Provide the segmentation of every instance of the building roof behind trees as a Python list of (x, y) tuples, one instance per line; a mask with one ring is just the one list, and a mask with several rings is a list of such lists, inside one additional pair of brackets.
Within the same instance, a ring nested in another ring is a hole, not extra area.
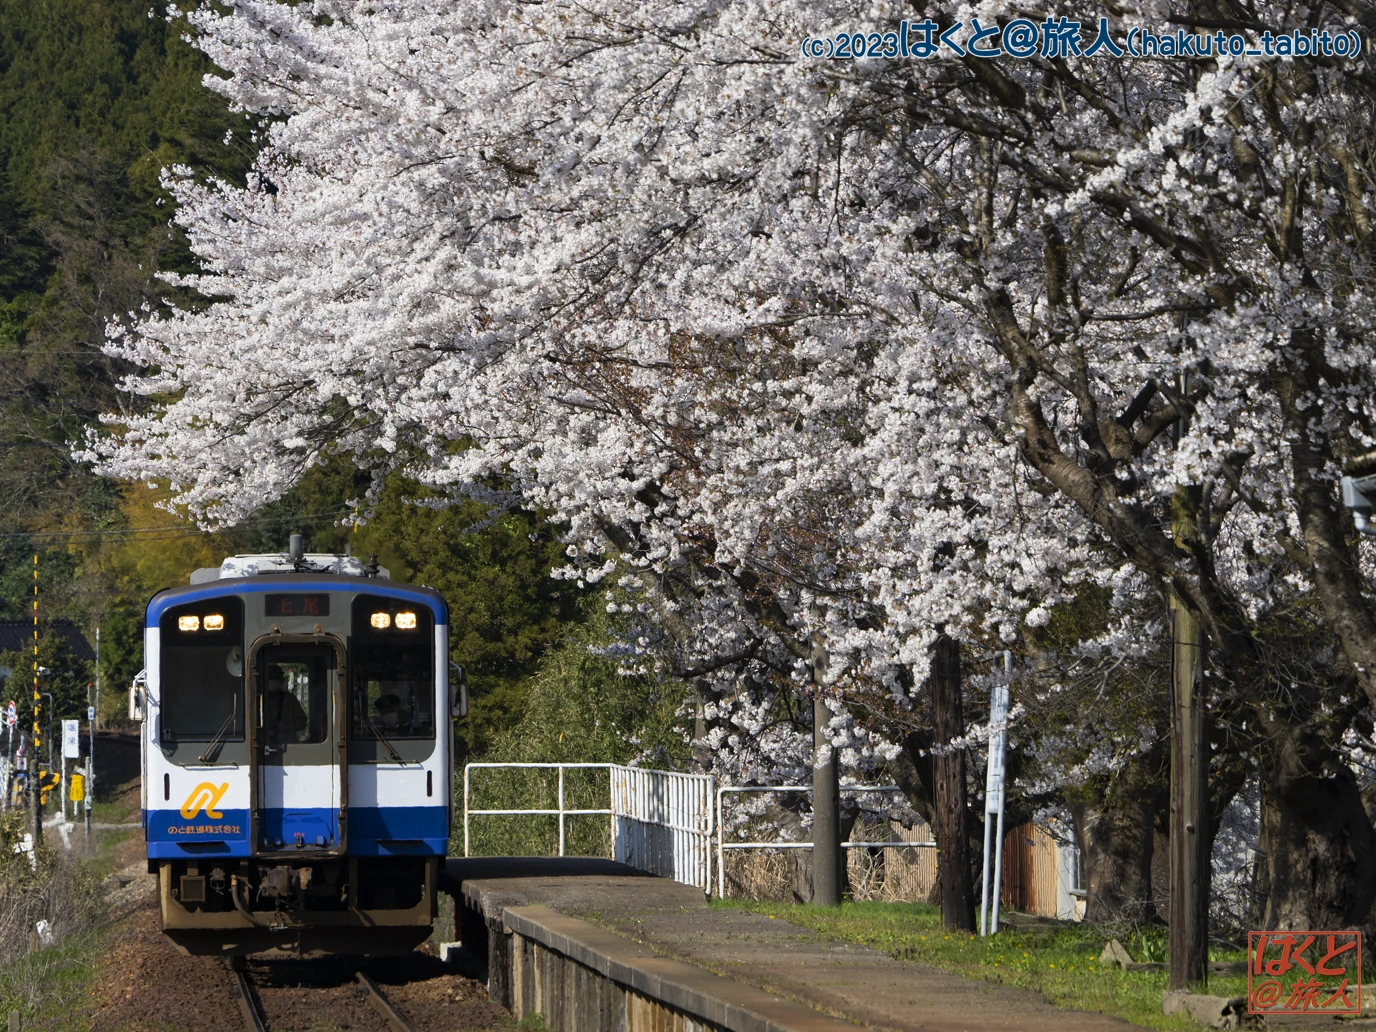
[[(72, 621), (60, 619), (40, 622), (39, 631), (41, 636), (47, 637), (56, 635), (64, 640), (72, 655), (78, 659), (92, 661), (96, 658), (93, 647), (79, 628)], [(33, 640), (33, 620), (0, 620), (0, 652), (19, 650), (31, 648)]]

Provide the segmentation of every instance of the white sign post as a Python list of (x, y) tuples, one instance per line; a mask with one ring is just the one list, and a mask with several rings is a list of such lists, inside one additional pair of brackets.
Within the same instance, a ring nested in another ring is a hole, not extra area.
[[(1001, 880), (1005, 785), (1006, 725), (1010, 694), (1009, 689), (1012, 676), (1012, 652), (1004, 651), (1005, 680), (992, 686), (988, 746), (980, 934), (984, 936), (998, 931)], [(991, 817), (997, 824), (993, 862), (992, 921), (990, 921), (991, 873), (990, 862)]]
[(63, 758), (80, 758), (80, 750), (79, 719), (64, 719), (62, 723), (63, 729)]
[(80, 744), (79, 719), (64, 719), (62, 723), (63, 733), (63, 741), (61, 779), (60, 787), (63, 822), (67, 822), (68, 795), (67, 784), (67, 760), (80, 758)]

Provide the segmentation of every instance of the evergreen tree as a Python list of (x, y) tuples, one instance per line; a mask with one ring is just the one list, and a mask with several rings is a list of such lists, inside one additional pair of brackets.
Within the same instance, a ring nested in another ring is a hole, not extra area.
[(159, 269), (189, 270), (194, 267), (183, 235), (169, 224), (160, 170), (175, 163), (231, 179), (242, 174), (247, 159), (246, 121), (200, 83), (211, 64), (180, 37), (187, 25), (166, 22), (166, 4), (113, 0), (0, 0), (0, 486), (0, 609), (12, 610), (17, 598), (10, 581), (27, 577), (34, 543), (41, 547), (50, 611), (81, 618), (88, 607), (74, 584), (91, 549), (79, 539), (41, 538), (31, 542), (11, 536), (23, 530), (68, 532), (120, 526), (120, 490), (73, 461), (69, 446), (103, 412), (119, 407), (113, 382), (125, 369), (101, 352), (107, 318), (175, 294), (153, 278)]

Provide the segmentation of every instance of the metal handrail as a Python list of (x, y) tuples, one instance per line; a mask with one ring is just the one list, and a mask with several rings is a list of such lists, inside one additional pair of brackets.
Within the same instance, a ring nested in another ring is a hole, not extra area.
[[(489, 762), (466, 764), (464, 770), (464, 856), (471, 855), (471, 815), (556, 815), (559, 820), (559, 856), (565, 856), (567, 846), (565, 820), (570, 815), (610, 815), (613, 853), (619, 857), (624, 835), (632, 828), (658, 827), (670, 832), (671, 869), (676, 878), (682, 878), (687, 870), (689, 882), (709, 894), (712, 881), (712, 839), (715, 827), (714, 795), (715, 779), (711, 776), (633, 767), (607, 763)], [(552, 769), (558, 772), (558, 808), (471, 809), (471, 771), (481, 768)], [(565, 769), (606, 769), (608, 773), (609, 808), (570, 808), (566, 805)], [(649, 849), (648, 869), (660, 873), (663, 844), (637, 838), (640, 845)], [(643, 867), (646, 857), (636, 857), (634, 846), (626, 861)]]
[[(813, 849), (813, 843), (790, 840), (779, 840), (767, 842), (739, 842), (727, 843), (724, 839), (724, 826), (723, 797), (727, 794), (742, 794), (752, 792), (812, 792), (812, 786), (806, 785), (776, 786), (745, 786), (723, 785), (717, 791), (717, 846), (718, 898), (725, 898), (724, 852), (730, 850), (771, 848), (778, 849)], [(900, 840), (884, 842), (842, 842), (840, 848), (937, 848), (936, 841), (910, 842)], [(878, 786), (840, 786), (840, 791), (860, 793), (890, 791), (902, 791), (901, 786), (894, 785)]]
[[(469, 819), (471, 815), (559, 815), (559, 857), (565, 856), (566, 840), (565, 816), (592, 815), (613, 815), (612, 809), (570, 809), (565, 807), (565, 769), (605, 769), (609, 771), (616, 765), (609, 763), (576, 762), (566, 763), (532, 762), (477, 762), (464, 765), (464, 857), (470, 856), (470, 824)], [(470, 809), (470, 770), (479, 768), (524, 768), (557, 769), (558, 809), (520, 809), (508, 810)]]
[[(813, 843), (787, 840), (732, 842), (725, 841), (723, 817), (724, 796), (752, 793), (812, 792), (810, 785), (749, 786), (724, 785), (717, 788), (713, 799), (714, 778), (710, 775), (692, 774), (631, 767), (608, 763), (502, 762), (466, 763), (464, 770), (464, 856), (469, 856), (471, 849), (470, 817), (486, 815), (538, 815), (557, 816), (559, 824), (558, 856), (566, 854), (566, 820), (568, 816), (593, 815), (612, 817), (612, 840), (617, 841), (617, 818), (688, 834), (705, 843), (704, 870), (693, 875), (694, 883), (702, 875), (708, 893), (712, 882), (712, 837), (716, 836), (717, 893), (724, 898), (724, 852), (731, 850), (760, 849), (812, 849)], [(471, 809), (471, 771), (481, 768), (545, 769), (557, 771), (558, 808), (488, 809)], [(690, 806), (690, 823), (679, 823), (625, 810), (642, 808), (618, 804), (615, 770), (628, 775), (662, 776), (677, 779), (680, 784), (697, 785), (693, 793), (706, 789), (705, 815)], [(566, 806), (565, 773), (569, 769), (606, 769), (609, 773), (608, 791), (612, 805), (607, 808), (570, 808)], [(890, 840), (886, 841), (849, 841), (840, 844), (842, 848), (937, 848), (934, 841), (913, 842)], [(898, 785), (840, 785), (841, 793), (902, 792)]]

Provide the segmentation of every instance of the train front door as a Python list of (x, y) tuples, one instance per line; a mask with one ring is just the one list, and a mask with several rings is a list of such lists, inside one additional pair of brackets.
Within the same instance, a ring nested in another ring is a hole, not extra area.
[(343, 648), (321, 639), (295, 640), (285, 636), (256, 650), (254, 720), (256, 846), (258, 852), (309, 856), (343, 852), (345, 832), (343, 823), (345, 780), (341, 767), (344, 694), (341, 685)]

